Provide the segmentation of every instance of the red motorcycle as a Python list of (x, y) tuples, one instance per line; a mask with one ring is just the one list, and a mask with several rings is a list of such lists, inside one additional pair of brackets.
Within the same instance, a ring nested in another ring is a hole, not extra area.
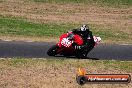
[[(79, 53), (81, 52), (73, 47), (76, 45), (80, 46), (83, 45), (84, 42), (81, 36), (76, 34), (74, 34), (71, 32), (68, 33), (66, 33), (60, 36), (60, 42), (59, 42), (55, 45), (52, 46), (47, 52), (48, 55), (51, 56), (55, 56), (59, 54), (59, 55), (68, 56), (77, 56), (75, 57), (80, 58), (84, 56), (84, 53)], [(101, 41), (101, 38), (99, 37), (93, 36), (95, 43), (94, 47), (95, 46)]]

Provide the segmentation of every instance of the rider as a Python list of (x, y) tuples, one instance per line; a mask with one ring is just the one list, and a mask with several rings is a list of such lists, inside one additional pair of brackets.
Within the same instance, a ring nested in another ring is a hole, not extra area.
[(82, 50), (83, 52), (81, 53), (86, 53), (86, 56), (88, 52), (93, 49), (93, 48), (95, 44), (92, 33), (89, 29), (88, 25), (83, 25), (78, 29), (74, 29), (73, 28), (72, 33), (80, 35), (84, 41), (84, 44), (81, 46), (75, 45), (75, 49)]

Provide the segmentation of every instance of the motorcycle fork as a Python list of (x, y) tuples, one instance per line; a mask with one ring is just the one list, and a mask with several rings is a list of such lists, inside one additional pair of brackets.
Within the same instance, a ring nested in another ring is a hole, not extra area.
[(57, 53), (60, 53), (63, 49), (64, 48), (60, 47), (59, 48), (57, 51)]

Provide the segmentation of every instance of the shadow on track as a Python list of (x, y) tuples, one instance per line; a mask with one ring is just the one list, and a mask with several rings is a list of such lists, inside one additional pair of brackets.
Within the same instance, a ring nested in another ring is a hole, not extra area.
[(83, 59), (96, 60), (101, 60), (97, 58), (85, 57), (87, 58), (77, 58), (73, 56), (54, 56), (59, 58), (57, 59), (61, 58), (59, 57), (70, 59)]

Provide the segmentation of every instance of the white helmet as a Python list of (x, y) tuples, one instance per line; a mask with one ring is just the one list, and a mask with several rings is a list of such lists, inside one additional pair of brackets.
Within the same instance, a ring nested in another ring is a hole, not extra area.
[(82, 31), (90, 30), (89, 29), (87, 25), (86, 25), (82, 25), (80, 29)]

